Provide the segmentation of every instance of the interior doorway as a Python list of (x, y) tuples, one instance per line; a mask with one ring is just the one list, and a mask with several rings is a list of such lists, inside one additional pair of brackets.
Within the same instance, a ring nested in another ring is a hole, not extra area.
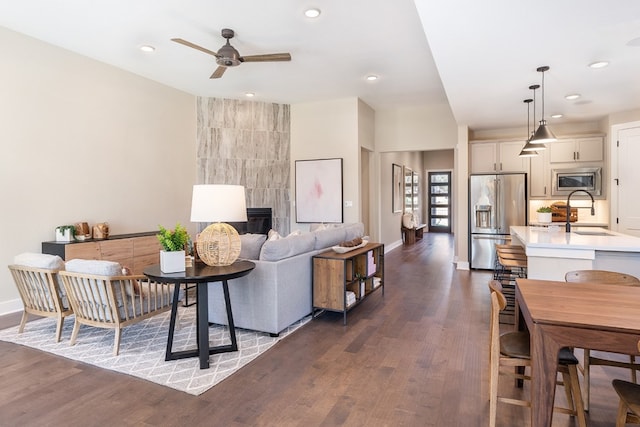
[(613, 230), (629, 235), (640, 236), (640, 202), (637, 196), (637, 186), (640, 181), (640, 171), (635, 164), (634, 159), (640, 158), (640, 121), (614, 126), (618, 132), (612, 133), (616, 139), (611, 142), (612, 148), (611, 179), (612, 177), (611, 208), (612, 215), (611, 224)]
[(428, 174), (428, 205), (429, 203), (428, 213), (429, 221), (428, 219), (429, 232), (438, 232), (451, 233), (451, 224), (452, 220), (451, 215), (452, 211), (451, 206), (451, 171), (430, 171)]

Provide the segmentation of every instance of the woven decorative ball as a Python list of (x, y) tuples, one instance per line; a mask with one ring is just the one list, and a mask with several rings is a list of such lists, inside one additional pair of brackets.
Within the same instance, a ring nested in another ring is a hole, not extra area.
[(225, 266), (230, 265), (238, 258), (241, 248), (241, 241), (238, 233), (235, 228), (228, 224), (224, 223), (213, 223), (204, 229), (200, 234), (196, 243), (198, 255), (205, 264), (212, 266)]

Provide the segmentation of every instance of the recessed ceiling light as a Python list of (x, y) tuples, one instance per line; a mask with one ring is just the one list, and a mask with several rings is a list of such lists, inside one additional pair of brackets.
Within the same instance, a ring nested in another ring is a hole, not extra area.
[(255, 93), (251, 92), (247, 92), (246, 94), (245, 92), (245, 96), (250, 98), (255, 96)]
[(316, 17), (320, 16), (321, 12), (319, 9), (315, 8), (306, 9), (304, 13), (306, 17), (311, 18), (318, 18)]
[(142, 45), (141, 47), (140, 45), (140, 50), (144, 52), (150, 53), (155, 51), (155, 47), (154, 47), (150, 45)]
[(582, 96), (579, 94), (569, 94), (565, 96), (565, 99), (570, 100), (574, 100), (579, 98)]
[(551, 115), (551, 118), (558, 119), (556, 118), (561, 118), (564, 116), (561, 114), (555, 114)]
[(609, 64), (609, 62), (607, 61), (597, 61), (590, 64), (589, 65), (590, 68), (594, 68), (595, 69), (607, 67)]
[(379, 77), (376, 75), (370, 74), (372, 75), (367, 75), (366, 78), (367, 81), (374, 81), (378, 79)]

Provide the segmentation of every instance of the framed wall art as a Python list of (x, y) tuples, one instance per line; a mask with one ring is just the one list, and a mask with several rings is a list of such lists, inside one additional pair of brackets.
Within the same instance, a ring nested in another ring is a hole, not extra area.
[(342, 157), (333, 159), (301, 160), (295, 160), (295, 178), (296, 222), (301, 223), (343, 223), (343, 190)]
[(403, 196), (404, 192), (403, 177), (403, 169), (401, 165), (396, 164), (392, 164), (392, 213), (398, 213), (402, 212), (403, 208)]

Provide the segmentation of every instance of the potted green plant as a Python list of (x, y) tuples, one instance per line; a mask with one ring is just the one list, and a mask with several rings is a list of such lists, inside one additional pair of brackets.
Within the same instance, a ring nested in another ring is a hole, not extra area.
[(189, 240), (189, 235), (186, 229), (177, 222), (175, 229), (171, 230), (167, 229), (160, 225), (157, 237), (163, 249), (160, 252), (160, 269), (164, 273), (182, 272), (186, 270), (185, 255), (185, 248)]
[(76, 230), (74, 225), (63, 225), (56, 227), (55, 231), (56, 237), (56, 242), (70, 242), (74, 240), (75, 232)]
[(552, 221), (552, 211), (551, 207), (547, 206), (542, 206), (537, 209), (537, 218), (539, 223), (551, 223)]

